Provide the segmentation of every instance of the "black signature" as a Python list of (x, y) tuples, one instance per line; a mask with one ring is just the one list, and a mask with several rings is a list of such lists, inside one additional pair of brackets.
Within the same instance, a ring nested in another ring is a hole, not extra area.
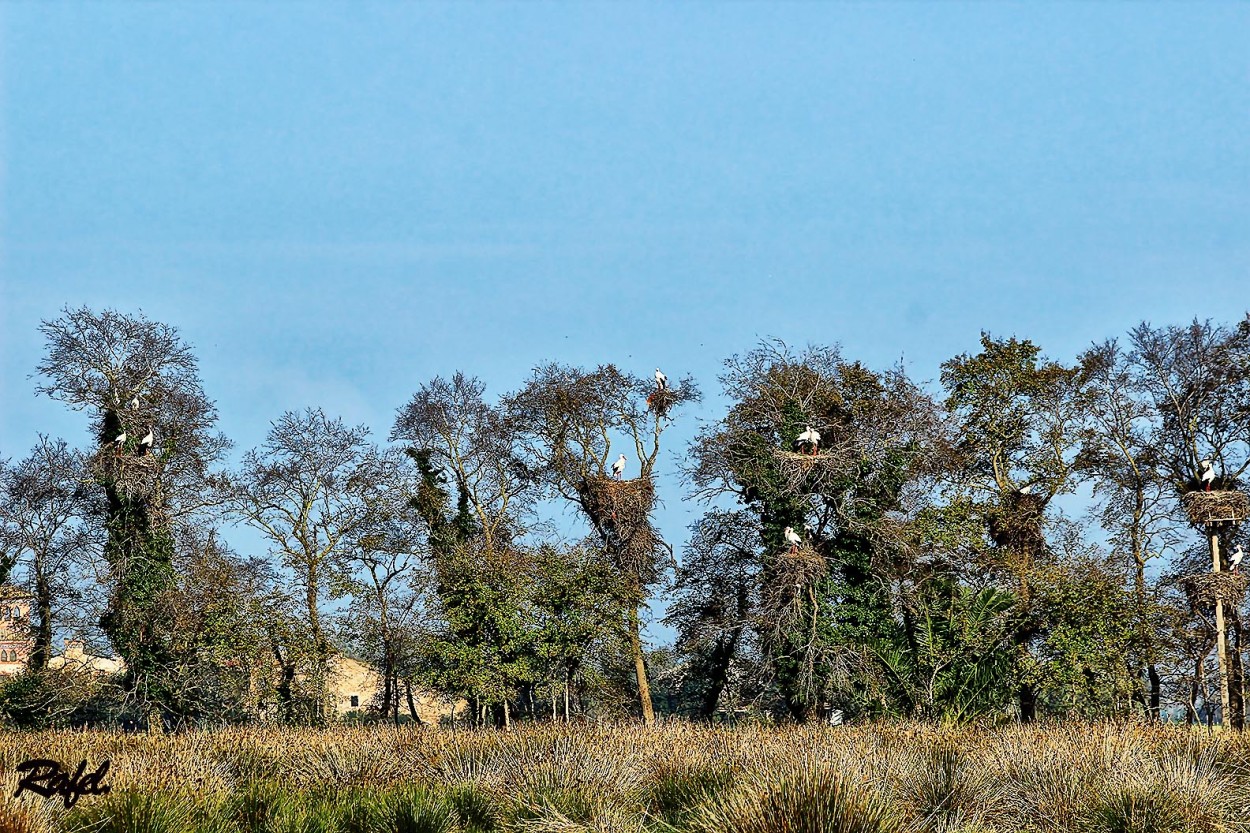
[(34, 759), (19, 763), (15, 769), (19, 772), (30, 772), (19, 779), (14, 798), (28, 790), (44, 797), (62, 796), (66, 808), (72, 807), (82, 795), (106, 795), (112, 787), (100, 784), (109, 769), (110, 762), (107, 758), (94, 772), (86, 773), (87, 762), (82, 760), (73, 774), (62, 771), (60, 763), (47, 759)]

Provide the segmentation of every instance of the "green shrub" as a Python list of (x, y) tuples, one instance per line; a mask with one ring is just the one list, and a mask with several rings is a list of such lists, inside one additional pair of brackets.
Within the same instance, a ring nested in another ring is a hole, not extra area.
[(500, 815), (496, 800), (491, 794), (479, 785), (471, 783), (463, 783), (448, 789), (445, 793), (445, 798), (455, 811), (464, 830), (468, 833), (491, 833), (499, 829)]
[(450, 802), (422, 787), (398, 790), (393, 798), (388, 819), (389, 824), (385, 833), (456, 833), (461, 829), (456, 807)]

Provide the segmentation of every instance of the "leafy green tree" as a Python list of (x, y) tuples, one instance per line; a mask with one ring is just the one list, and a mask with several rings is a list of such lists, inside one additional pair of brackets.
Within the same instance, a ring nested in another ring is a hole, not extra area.
[[(1016, 643), (1025, 660), (1044, 626), (1034, 605), (1033, 573), (1049, 556), (1044, 530), (1045, 511), (1053, 497), (1074, 488), (1073, 466), (1083, 418), (1079, 371), (1041, 357), (1041, 349), (1025, 339), (995, 339), (983, 332), (980, 353), (955, 357), (942, 364), (942, 383), (948, 394), (946, 406), (959, 422), (958, 450), (962, 458), (957, 486), (980, 511), (995, 547), (993, 568), (1018, 600)], [(1033, 720), (1037, 711), (1037, 688), (1027, 677), (1019, 686), (1019, 709), (1022, 721)]]
[[(941, 420), (933, 403), (897, 369), (879, 374), (843, 359), (835, 348), (812, 348), (797, 356), (783, 345), (766, 345), (729, 361), (722, 382), (733, 404), (724, 419), (700, 433), (689, 472), (696, 494), (710, 501), (733, 495), (758, 519), (759, 599), (755, 624), (780, 697), (789, 716), (806, 721), (826, 702), (857, 713), (885, 709), (869, 646), (885, 642), (901, 645), (904, 635), (891, 592), (896, 562), (906, 554), (899, 518), (913, 512), (915, 499), (926, 491), (920, 483), (934, 472), (942, 449)], [(795, 441), (809, 426), (822, 434), (817, 453), (795, 453)], [(791, 552), (784, 528), (802, 531), (807, 555)]]
[(545, 544), (533, 553), (533, 574), (527, 601), (533, 621), (533, 647), (539, 678), (534, 681), (544, 683), (551, 696), (555, 716), (557, 699), (562, 700), (562, 715), (566, 723), (570, 718), (570, 697), (576, 688), (579, 674), (593, 662), (597, 653), (622, 651), (623, 634), (620, 627), (624, 619), (623, 610), (630, 602), (630, 588), (594, 548), (583, 546), (561, 547)]

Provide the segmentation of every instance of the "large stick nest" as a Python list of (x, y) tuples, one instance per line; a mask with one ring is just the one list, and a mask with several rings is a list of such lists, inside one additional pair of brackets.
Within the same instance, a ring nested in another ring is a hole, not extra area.
[(810, 453), (774, 448), (771, 454), (784, 491), (795, 494), (804, 494), (824, 492), (836, 487), (839, 481), (845, 481), (851, 474), (844, 456), (826, 452)]
[(133, 453), (123, 452), (119, 454), (110, 447), (99, 450), (92, 461), (92, 472), (96, 479), (104, 483), (112, 484), (118, 493), (130, 500), (145, 500), (154, 496), (159, 488), (162, 469), (160, 458), (150, 453), (141, 456)]
[(647, 398), (647, 405), (652, 410), (660, 417), (665, 417), (669, 411), (681, 398), (678, 392), (671, 388), (666, 388), (653, 391)]
[(761, 591), (762, 622), (766, 627), (779, 633), (788, 630), (800, 614), (804, 600), (808, 598), (809, 588), (827, 572), (827, 561), (808, 544), (804, 543), (796, 551), (788, 549), (776, 557), (772, 573), (765, 581)]
[(1199, 527), (1225, 523), (1239, 523), (1250, 515), (1250, 498), (1240, 491), (1228, 490), (1207, 491), (1190, 491), (1182, 496), (1182, 503), (1191, 523)]
[(1045, 543), (1042, 527), (1045, 499), (1041, 496), (1016, 492), (1005, 496), (1003, 503), (988, 514), (987, 523), (989, 535), (996, 545), (1017, 553), (1035, 556), (1043, 551)]
[(655, 581), (657, 556), (662, 550), (662, 542), (651, 523), (649, 516), (655, 502), (654, 485), (649, 477), (620, 481), (606, 477), (593, 477), (583, 480), (578, 486), (581, 507), (604, 541), (618, 568), (645, 585)]
[(1223, 571), (1218, 573), (1200, 573), (1181, 577), (1180, 582), (1191, 602), (1198, 606), (1212, 605), (1218, 600), (1233, 604), (1239, 604), (1244, 597), (1249, 583), (1246, 574)]

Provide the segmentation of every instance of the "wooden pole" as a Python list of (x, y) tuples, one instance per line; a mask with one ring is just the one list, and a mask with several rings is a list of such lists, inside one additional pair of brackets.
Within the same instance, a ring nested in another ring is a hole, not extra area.
[[(1217, 645), (1222, 711), (1222, 726), (1228, 728), (1231, 724), (1230, 697), (1226, 637), (1223, 610), (1223, 602), (1217, 586), (1215, 602), (1215, 626), (1217, 634)], [(1218, 575), (1221, 571), (1221, 561), (1219, 549), (1219, 535), (1212, 530), (1210, 534), (1213, 568), (1213, 573)]]

